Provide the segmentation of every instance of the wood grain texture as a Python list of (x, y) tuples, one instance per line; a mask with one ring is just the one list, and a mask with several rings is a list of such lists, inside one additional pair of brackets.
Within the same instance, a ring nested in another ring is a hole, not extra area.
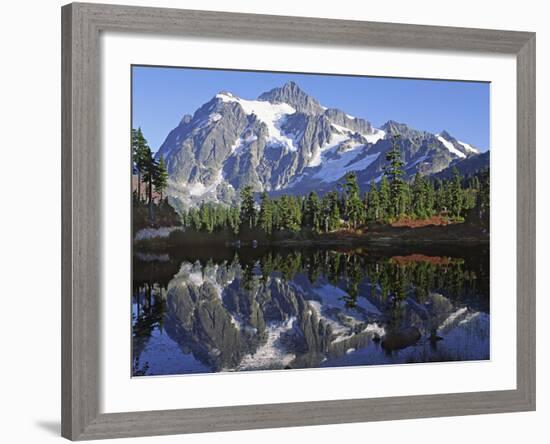
[(95, 439), (174, 434), (179, 433), (194, 433), (318, 425), (419, 418), (490, 413), (499, 413), (531, 410), (533, 406), (519, 398), (517, 390), (508, 391), (396, 397), (387, 398), (308, 402), (247, 406), (243, 406), (106, 414), (100, 415), (97, 421), (90, 425), (79, 439)]
[[(534, 33), (306, 18), (77, 3), (62, 7), (62, 436), (75, 440), (280, 427), (533, 410), (535, 406), (535, 38)], [(164, 34), (261, 41), (276, 41), (335, 46), (364, 46), (513, 54), (517, 56), (518, 233), (517, 338), (517, 390), (277, 404), (107, 414), (99, 412), (100, 268), (101, 247), (100, 202), (101, 173), (99, 113), (99, 71), (100, 61), (99, 34), (103, 31)]]
[(452, 50), (472, 52), (509, 53), (517, 53), (529, 37), (529, 33), (521, 32), (452, 27), (444, 27), (344, 20), (221, 12), (113, 5), (76, 4), (83, 10), (104, 30), (191, 36), (258, 41), (276, 41), (347, 46), (373, 46), (417, 49)]
[(62, 299), (61, 303), (62, 317), (61, 335), (62, 345), (62, 363), (61, 367), (62, 393), (62, 432), (62, 436), (73, 436), (71, 414), (73, 403), (72, 390), (73, 386), (72, 373), (72, 288), (72, 223), (70, 202), (72, 202), (72, 155), (71, 151), (72, 139), (71, 119), (72, 111), (72, 50), (71, 46), (72, 38), (72, 23), (71, 8), (67, 7), (62, 10), (62, 83), (62, 119), (61, 123), (62, 141), (62, 166), (61, 170), (62, 178), (61, 182), (62, 186), (61, 192), (62, 196), (62, 231), (61, 235), (62, 249)]
[(535, 56), (536, 44), (535, 35), (532, 35), (517, 54), (517, 244), (517, 371), (518, 389), (535, 410), (536, 398), (535, 384), (536, 380), (536, 141), (536, 75)]
[(97, 28), (92, 25), (87, 14), (80, 7), (68, 5), (62, 9), (62, 32), (63, 58), (62, 95), (63, 105), (62, 128), (62, 151), (63, 165), (62, 188), (62, 289), (63, 293), (62, 302), (62, 435), (76, 438), (98, 417), (99, 357), (100, 244), (100, 157), (99, 134), (99, 60)]

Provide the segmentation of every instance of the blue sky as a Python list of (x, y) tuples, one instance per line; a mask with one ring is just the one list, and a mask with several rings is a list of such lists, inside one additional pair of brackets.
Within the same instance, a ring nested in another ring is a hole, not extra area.
[(237, 71), (135, 66), (132, 70), (133, 92), (132, 124), (134, 128), (141, 127), (153, 151), (158, 149), (170, 131), (177, 125), (184, 114), (193, 114), (196, 109), (209, 100), (218, 92), (224, 90), (246, 99), (254, 99), (262, 93), (293, 79), (306, 93), (315, 97), (323, 106), (339, 108), (351, 115), (367, 119), (377, 128), (390, 119), (405, 123), (414, 128), (436, 133), (446, 130), (458, 140), (471, 144), (485, 152), (489, 147), (489, 117), (490, 83), (345, 76)]

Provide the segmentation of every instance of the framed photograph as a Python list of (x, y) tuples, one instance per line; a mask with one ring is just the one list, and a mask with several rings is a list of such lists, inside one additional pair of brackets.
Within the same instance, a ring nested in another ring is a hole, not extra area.
[(535, 33), (76, 3), (62, 7), (63, 93), (62, 139), (63, 255), (62, 333), (62, 435), (76, 440), (535, 410)]

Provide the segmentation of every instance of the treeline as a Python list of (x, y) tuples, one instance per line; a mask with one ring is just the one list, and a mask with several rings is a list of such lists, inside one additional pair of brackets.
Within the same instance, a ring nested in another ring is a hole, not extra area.
[[(215, 267), (224, 276), (234, 270), (239, 290), (232, 302), (242, 314), (244, 308), (238, 303), (245, 300), (257, 306), (260, 313), (268, 313), (273, 301), (282, 300), (278, 295), (288, 298), (290, 292), (295, 290), (288, 284), (299, 275), (301, 283), (304, 278), (312, 285), (329, 283), (346, 291), (341, 298), (347, 309), (360, 309), (363, 296), (383, 313), (384, 320), (391, 327), (400, 328), (403, 321), (403, 301), (410, 297), (421, 304), (431, 301), (431, 294), (437, 304), (441, 297), (449, 298), (452, 306), (459, 307), (466, 304), (474, 310), (489, 311), (489, 268), (471, 269), (463, 259), (447, 259), (444, 263), (430, 262), (438, 257), (422, 261), (413, 261), (402, 264), (389, 257), (373, 258), (367, 254), (342, 252), (331, 250), (296, 250), (287, 252), (270, 252), (258, 257), (245, 259), (236, 254), (232, 261), (201, 261), (200, 269), (194, 261), (194, 271), (206, 274)], [(133, 320), (132, 333), (134, 352), (133, 375), (142, 375), (147, 373), (147, 363), (139, 360), (141, 353), (156, 328), (162, 329), (166, 318), (167, 304), (161, 289), (166, 289), (171, 279), (167, 277), (164, 282), (151, 278), (158, 275), (159, 261), (146, 261), (144, 271), (138, 275), (144, 279), (133, 284), (133, 298), (136, 308)], [(192, 291), (195, 298), (213, 298), (210, 284)], [(173, 269), (167, 275), (174, 276), (181, 266), (181, 261), (174, 261)], [(271, 286), (272, 280), (283, 278), (283, 285)]]
[[(488, 269), (481, 267), (477, 273), (467, 268), (463, 259), (428, 257), (424, 260), (401, 263), (391, 258), (383, 258), (372, 259), (366, 254), (342, 252), (331, 250), (318, 250), (312, 253), (296, 251), (287, 254), (269, 253), (261, 257), (258, 263), (247, 263), (241, 264), (243, 271), (241, 279), (253, 279), (256, 274), (260, 274), (259, 279), (265, 283), (275, 273), (280, 273), (285, 280), (291, 280), (298, 274), (305, 273), (313, 286), (322, 275), (333, 285), (345, 284), (347, 295), (346, 302), (353, 307), (358, 299), (360, 283), (369, 283), (367, 293), (373, 299), (378, 292), (383, 302), (391, 295), (401, 300), (413, 292), (418, 302), (424, 302), (428, 294), (435, 291), (454, 298), (467, 296), (474, 297), (488, 294)], [(439, 262), (436, 259), (447, 259)]]
[[(163, 200), (163, 194), (166, 189), (168, 180), (168, 174), (165, 162), (162, 156), (158, 159), (155, 159), (146, 139), (143, 134), (141, 128), (136, 129), (132, 129), (132, 151), (133, 173), (137, 175), (137, 188), (134, 192), (135, 199), (140, 202), (144, 200), (150, 204), (154, 201), (153, 194), (153, 190), (160, 196), (159, 201)], [(144, 196), (142, 196), (142, 182), (144, 185)]]
[[(414, 296), (417, 302), (424, 303), (431, 292), (440, 293), (458, 302), (462, 299), (468, 299), (470, 304), (475, 300), (478, 309), (488, 310), (489, 294), (489, 264), (483, 261), (475, 265), (461, 258), (452, 258), (444, 256), (426, 256), (416, 259), (412, 256), (400, 256), (406, 260), (387, 256), (372, 256), (364, 250), (340, 251), (332, 249), (320, 249), (310, 250), (306, 248), (293, 250), (269, 250), (259, 256), (249, 256), (237, 252), (232, 259), (214, 260), (210, 259), (193, 262), (200, 263), (200, 269), (204, 274), (208, 268), (219, 267), (225, 275), (230, 270), (238, 270), (239, 287), (257, 294), (260, 287), (269, 288), (270, 279), (279, 277), (288, 283), (298, 276), (302, 279), (307, 278), (311, 285), (317, 285), (326, 281), (345, 290), (348, 295), (343, 298), (350, 308), (357, 304), (360, 293), (366, 296), (373, 302), (378, 301), (384, 307), (390, 296), (397, 301), (402, 300), (409, 296)], [(153, 282), (147, 282), (147, 276), (158, 274), (158, 266), (169, 266), (153, 262), (143, 263), (145, 280), (135, 283), (134, 294), (148, 294), (150, 299)], [(160, 282), (161, 287), (166, 287), (181, 265), (181, 261), (175, 261), (166, 274), (166, 280)]]
[[(141, 128), (132, 129), (132, 174), (137, 176), (137, 183), (132, 192), (133, 198), (133, 215), (132, 220), (134, 230), (155, 226), (170, 226), (179, 225), (180, 220), (176, 212), (163, 196), (168, 180), (168, 174), (164, 158), (155, 159)], [(157, 194), (156, 199), (153, 193)]]
[(210, 233), (227, 231), (236, 235), (244, 231), (258, 231), (268, 236), (281, 231), (298, 232), (304, 230), (316, 233), (326, 233), (345, 228), (354, 230), (375, 223), (389, 224), (404, 218), (425, 219), (438, 215), (446, 217), (449, 221), (462, 222), (467, 214), (471, 214), (477, 223), (488, 226), (489, 214), (489, 170), (464, 179), (455, 168), (453, 179), (427, 179), (417, 173), (411, 182), (404, 180), (404, 166), (396, 140), (399, 136), (394, 136), (392, 148), (386, 155), (387, 165), (379, 184), (371, 182), (369, 190), (361, 196), (356, 174), (350, 173), (339, 187), (340, 191), (333, 191), (320, 196), (314, 191), (305, 196), (284, 195), (273, 199), (265, 192), (260, 195), (260, 202), (256, 204), (252, 187), (246, 187), (241, 190), (239, 205), (230, 206), (206, 202), (183, 213), (182, 218), (184, 226), (191, 230)]

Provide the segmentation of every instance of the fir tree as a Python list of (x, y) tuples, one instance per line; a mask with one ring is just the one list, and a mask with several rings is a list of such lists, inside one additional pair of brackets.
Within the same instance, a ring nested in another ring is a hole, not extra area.
[(390, 183), (390, 201), (389, 216), (397, 218), (405, 212), (406, 198), (406, 191), (405, 183), (403, 179), (404, 173), (403, 169), (404, 163), (401, 159), (401, 155), (398, 144), (399, 135), (392, 135), (392, 149), (386, 153), (386, 160), (390, 163), (385, 169), (385, 174), (388, 178)]
[(377, 188), (373, 180), (370, 185), (370, 189), (366, 195), (366, 206), (367, 220), (371, 222), (379, 221), (381, 217), (380, 196)]
[(168, 174), (165, 162), (163, 157), (161, 154), (155, 173), (156, 173), (153, 179), (153, 183), (155, 190), (159, 195), (162, 202), (163, 197), (163, 193), (167, 186), (168, 180)]
[(477, 183), (478, 190), (476, 193), (475, 198), (474, 211), (477, 217), (477, 221), (481, 223), (487, 231), (489, 229), (490, 213), (490, 198), (489, 169), (480, 173)]
[(345, 214), (350, 224), (355, 230), (358, 225), (362, 223), (365, 217), (365, 208), (363, 202), (360, 197), (356, 174), (354, 173), (350, 173), (346, 176), (345, 189)]
[(304, 208), (304, 213), (302, 223), (306, 226), (317, 232), (321, 231), (322, 221), (322, 216), (321, 201), (318, 196), (316, 192), (312, 191), (310, 193), (305, 201)]
[(263, 192), (261, 196), (261, 200), (259, 218), (259, 225), (262, 230), (269, 235), (271, 235), (273, 230), (273, 211), (272, 209), (273, 205), (267, 193)]
[(323, 227), (325, 232), (333, 231), (340, 227), (340, 209), (338, 193), (333, 191), (326, 194), (323, 198), (322, 203), (322, 207)]
[(291, 196), (287, 196), (286, 209), (286, 228), (292, 231), (299, 231), (301, 226), (302, 216), (302, 209), (301, 200), (297, 197)]
[(153, 221), (153, 183), (155, 179), (157, 172), (157, 164), (149, 147), (146, 147), (145, 154), (143, 166), (142, 181), (147, 184), (147, 194), (149, 209), (149, 219)]
[(425, 218), (428, 216), (427, 203), (427, 189), (425, 181), (421, 175), (417, 172), (414, 178), (412, 189), (412, 207), (411, 209), (414, 216), (420, 218)]
[(202, 203), (199, 209), (199, 213), (201, 222), (201, 226), (203, 230), (209, 233), (212, 233), (214, 229), (214, 223), (210, 205), (206, 203)]
[(425, 203), (427, 215), (427, 217), (429, 217), (433, 216), (434, 212), (435, 202), (435, 194), (434, 185), (432, 181), (425, 181), (425, 194), (424, 192), (425, 199)]
[(277, 199), (272, 202), (272, 219), (273, 231), (278, 231), (282, 229), (282, 216), (281, 203), (281, 199)]
[(134, 171), (137, 175), (137, 196), (138, 200), (141, 200), (141, 188), (142, 176), (147, 158), (148, 151), (150, 151), (147, 141), (143, 135), (141, 128), (136, 129), (132, 129), (132, 158)]
[(238, 234), (239, 230), (240, 220), (240, 210), (238, 207), (234, 206), (229, 209), (228, 216), (228, 225), (230, 229), (235, 235)]
[(381, 180), (379, 192), (380, 210), (380, 220), (385, 220), (389, 217), (390, 213), (391, 201), (391, 194), (390, 185), (386, 176), (384, 174)]
[(190, 228), (195, 231), (200, 231), (201, 229), (201, 218), (199, 212), (196, 208), (191, 208), (189, 211), (188, 215), (189, 223)]
[(301, 205), (300, 201), (292, 196), (287, 195), (283, 195), (279, 200), (279, 209), (281, 213), (281, 228), (285, 230), (296, 231), (300, 230), (301, 222)]
[(255, 205), (252, 188), (251, 186), (245, 186), (241, 191), (240, 195), (241, 199), (240, 216), (241, 224), (247, 226), (251, 230), (254, 226), (256, 218), (256, 212)]
[(453, 170), (453, 177), (452, 181), (449, 186), (448, 195), (449, 209), (453, 217), (461, 217), (461, 215), (463, 204), (463, 196), (462, 187), (461, 183), (462, 181), (461, 177), (457, 168), (455, 167)]

